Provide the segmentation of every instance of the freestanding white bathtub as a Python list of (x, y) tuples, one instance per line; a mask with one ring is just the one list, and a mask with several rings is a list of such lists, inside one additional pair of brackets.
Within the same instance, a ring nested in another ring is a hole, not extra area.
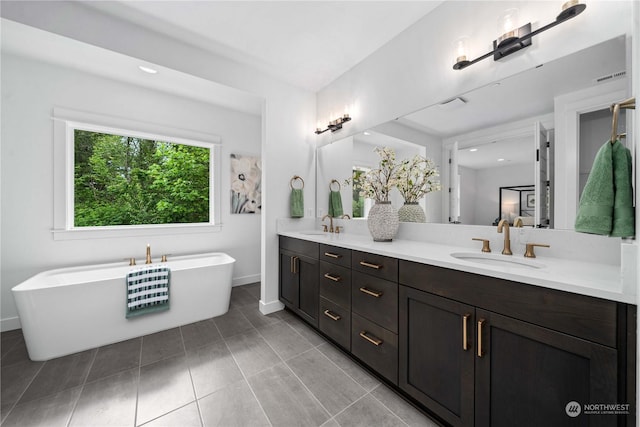
[(171, 257), (166, 264), (171, 268), (170, 310), (125, 319), (126, 293), (125, 276), (133, 268), (124, 263), (118, 263), (58, 269), (41, 273), (12, 288), (30, 358), (35, 361), (41, 361), (132, 338), (221, 315), (228, 311), (230, 299), (234, 259), (225, 253), (209, 253), (205, 254)]

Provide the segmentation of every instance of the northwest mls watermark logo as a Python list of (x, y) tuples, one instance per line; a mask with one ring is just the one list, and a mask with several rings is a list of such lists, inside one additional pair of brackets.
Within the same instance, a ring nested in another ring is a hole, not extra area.
[(571, 402), (568, 402), (565, 408), (566, 413), (568, 416), (573, 418), (579, 416), (581, 412), (581, 406), (578, 402), (574, 401), (569, 401)]
[(630, 404), (609, 403), (605, 404), (601, 403), (590, 403), (582, 405), (575, 401), (571, 401), (566, 404), (565, 409), (567, 416), (574, 418), (582, 414), (585, 415), (628, 415)]

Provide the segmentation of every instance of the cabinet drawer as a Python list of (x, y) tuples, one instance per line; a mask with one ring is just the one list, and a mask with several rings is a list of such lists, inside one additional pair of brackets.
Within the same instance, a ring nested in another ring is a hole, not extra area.
[(351, 305), (351, 281), (352, 273), (350, 269), (325, 262), (320, 260), (320, 295), (344, 307), (349, 309)]
[(319, 249), (319, 244), (314, 242), (297, 239), (284, 236), (280, 236), (279, 241), (280, 249), (285, 249), (294, 252), (299, 255), (303, 255), (314, 259), (318, 259)]
[(397, 283), (371, 276), (358, 272), (353, 272), (352, 279), (352, 311), (395, 333), (398, 333), (398, 287)]
[(351, 345), (351, 352), (357, 357), (383, 376), (393, 383), (397, 385), (398, 373), (398, 336), (352, 312)]
[(398, 260), (380, 255), (367, 253), (364, 252), (352, 251), (352, 266), (353, 270), (359, 271), (381, 278), (396, 282), (398, 279)]
[(339, 247), (329, 245), (321, 244), (320, 247), (320, 259), (328, 262), (350, 268), (351, 266), (351, 250)]
[(337, 343), (347, 350), (350, 350), (351, 326), (350, 311), (322, 297), (320, 299), (320, 308), (319, 329), (331, 338)]

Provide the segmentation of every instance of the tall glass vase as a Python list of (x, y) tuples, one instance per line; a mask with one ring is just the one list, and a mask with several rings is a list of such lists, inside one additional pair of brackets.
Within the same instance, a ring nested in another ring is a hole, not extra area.
[(379, 242), (391, 242), (397, 233), (399, 226), (399, 220), (398, 213), (388, 201), (376, 201), (375, 205), (370, 209), (367, 219), (367, 224), (374, 241)]
[(420, 205), (416, 202), (405, 202), (398, 212), (400, 222), (411, 222), (426, 223), (426, 216), (424, 211)]

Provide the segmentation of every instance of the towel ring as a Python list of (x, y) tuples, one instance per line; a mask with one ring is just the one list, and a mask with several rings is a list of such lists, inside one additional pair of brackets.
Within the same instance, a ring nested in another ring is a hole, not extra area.
[(617, 132), (618, 124), (618, 120), (620, 109), (635, 109), (635, 98), (633, 97), (618, 103), (611, 105), (610, 110), (613, 114), (612, 115), (612, 131), (610, 141), (612, 145), (619, 137), (624, 137), (627, 135), (625, 134), (618, 135)]
[(294, 184), (294, 182), (298, 180), (302, 182), (300, 189), (303, 189), (305, 184), (304, 185), (304, 180), (299, 176), (298, 175), (294, 175), (291, 179), (290, 182), (290, 186), (292, 190), (295, 189)]
[(338, 190), (336, 191), (341, 191), (341, 185), (337, 180), (333, 179), (332, 179), (329, 186), (330, 191), (334, 191), (332, 187), (334, 183), (338, 185)]

